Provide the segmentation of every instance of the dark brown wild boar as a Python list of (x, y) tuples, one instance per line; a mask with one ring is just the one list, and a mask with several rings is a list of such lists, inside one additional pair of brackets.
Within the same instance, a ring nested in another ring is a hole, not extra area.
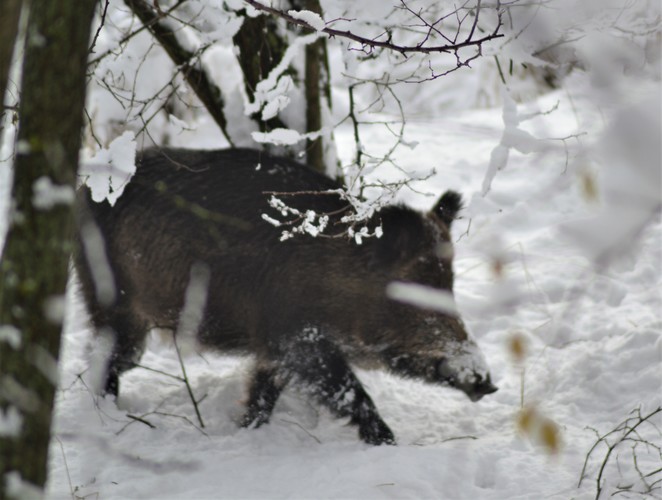
[[(81, 245), (76, 264), (95, 329), (113, 332), (114, 347), (108, 363), (105, 392), (118, 395), (119, 375), (140, 360), (148, 330), (155, 327), (178, 331), (195, 328), (199, 343), (222, 351), (254, 355), (256, 363), (242, 426), (257, 427), (268, 421), (279, 394), (289, 381), (303, 385), (338, 417), (349, 417), (364, 441), (371, 444), (394, 443), (394, 436), (350, 367), (351, 363), (383, 366), (400, 375), (458, 388), (475, 401), (495, 390), (482, 354), (456, 314), (427, 310), (390, 299), (386, 291), (389, 283), (415, 283), (452, 293), (453, 277), (449, 228), (462, 204), (459, 194), (448, 190), (429, 213), (422, 214), (401, 206), (386, 207), (369, 222), (373, 227), (383, 226), (383, 237), (364, 240), (360, 245), (345, 236), (329, 237), (347, 231), (341, 217), (348, 213), (348, 204), (336, 193), (317, 193), (340, 188), (336, 182), (293, 161), (246, 149), (207, 151), (164, 149), (147, 151), (138, 156), (137, 172), (115, 205), (92, 202), (86, 188), (81, 194), (79, 229)], [(289, 206), (330, 216), (325, 238), (302, 235), (280, 242), (282, 229), (265, 221), (263, 217), (279, 218), (278, 212), (267, 203), (272, 192), (300, 194), (281, 196)], [(199, 305), (199, 317), (182, 325), (191, 276), (200, 276), (207, 296)]]

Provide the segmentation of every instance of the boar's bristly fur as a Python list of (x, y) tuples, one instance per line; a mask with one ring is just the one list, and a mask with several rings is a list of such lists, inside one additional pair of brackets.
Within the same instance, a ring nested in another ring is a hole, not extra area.
[[(120, 374), (135, 365), (143, 352), (146, 334), (152, 327), (194, 334), (201, 345), (225, 352), (253, 355), (256, 361), (242, 426), (257, 427), (268, 421), (280, 393), (288, 383), (297, 383), (339, 417), (347, 417), (367, 444), (393, 444), (396, 439), (351, 368), (351, 363), (384, 367), (401, 375), (460, 389), (473, 400), (495, 391), (483, 356), (456, 313), (393, 301), (386, 293), (390, 283), (427, 287), (452, 296), (453, 276), (449, 226), (462, 206), (459, 194), (448, 190), (429, 213), (422, 214), (401, 206), (386, 207), (366, 223), (373, 229), (382, 225), (383, 237), (364, 239), (361, 245), (343, 235), (348, 225), (342, 219), (351, 209), (338, 192), (338, 183), (294, 161), (247, 149), (204, 151), (158, 149), (139, 154), (136, 174), (114, 206), (93, 202), (86, 188), (79, 193), (79, 249), (75, 262), (96, 331), (112, 333), (113, 341), (104, 387), (106, 393), (118, 395)], [(275, 192), (290, 207), (330, 218), (324, 236), (300, 235), (280, 242), (283, 227), (276, 227), (272, 221), (287, 219), (268, 202)], [(204, 269), (204, 298), (190, 311), (193, 277)]]

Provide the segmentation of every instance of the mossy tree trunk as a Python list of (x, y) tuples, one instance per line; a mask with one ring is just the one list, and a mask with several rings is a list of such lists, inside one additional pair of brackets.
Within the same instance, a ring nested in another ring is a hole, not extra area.
[(0, 431), (0, 498), (24, 497), (30, 489), (42, 489), (46, 482), (52, 408), (57, 380), (57, 364), (62, 326), (64, 297), (72, 242), (73, 201), (83, 119), (86, 79), (86, 63), (91, 26), (96, 0), (25, 0), (24, 5), (29, 11), (20, 95), (18, 140), (11, 197), (10, 227), (0, 263)]

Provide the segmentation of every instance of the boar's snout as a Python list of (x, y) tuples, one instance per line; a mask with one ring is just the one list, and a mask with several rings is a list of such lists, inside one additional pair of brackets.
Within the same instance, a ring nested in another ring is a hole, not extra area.
[(494, 393), (498, 390), (498, 387), (493, 384), (490, 379), (490, 376), (488, 375), (485, 380), (478, 382), (467, 388), (461, 388), (465, 392), (472, 402), (476, 402), (480, 400), (483, 396)]
[(468, 372), (462, 369), (462, 373), (458, 373), (451, 365), (447, 359), (442, 359), (439, 363), (437, 368), (439, 376), (453, 387), (460, 390), (466, 394), (472, 402), (477, 402), (484, 396), (496, 392), (499, 388), (492, 383), (490, 374), (479, 371)]

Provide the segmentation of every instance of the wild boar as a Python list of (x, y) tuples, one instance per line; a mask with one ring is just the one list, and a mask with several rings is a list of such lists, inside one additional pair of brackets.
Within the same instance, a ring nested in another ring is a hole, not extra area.
[[(108, 363), (104, 392), (118, 395), (120, 374), (137, 363), (144, 349), (146, 332), (155, 327), (179, 332), (192, 274), (202, 274), (206, 296), (195, 325), (198, 343), (224, 352), (253, 355), (256, 359), (242, 425), (251, 428), (267, 423), (281, 391), (289, 382), (299, 383), (338, 417), (349, 417), (366, 444), (394, 444), (396, 439), (352, 369), (351, 364), (382, 366), (400, 375), (461, 389), (474, 401), (496, 391), (483, 356), (458, 315), (428, 310), (392, 300), (385, 290), (392, 282), (421, 284), (451, 293), (453, 288), (452, 254), (449, 229), (461, 206), (461, 195), (447, 190), (427, 214), (401, 206), (386, 206), (367, 223), (382, 228), (383, 236), (366, 239), (359, 244), (347, 237), (349, 205), (339, 192), (340, 184), (294, 161), (249, 149), (202, 151), (178, 149), (152, 149), (139, 154), (136, 173), (115, 205), (93, 202), (85, 189), (80, 196), (79, 238), (82, 245), (75, 262), (95, 329), (114, 332), (114, 347)], [(277, 192), (288, 206), (300, 210), (302, 219), (310, 209), (329, 218), (326, 231), (316, 237), (303, 234), (281, 242), (282, 227), (274, 227), (273, 220), (283, 216), (268, 201)]]

